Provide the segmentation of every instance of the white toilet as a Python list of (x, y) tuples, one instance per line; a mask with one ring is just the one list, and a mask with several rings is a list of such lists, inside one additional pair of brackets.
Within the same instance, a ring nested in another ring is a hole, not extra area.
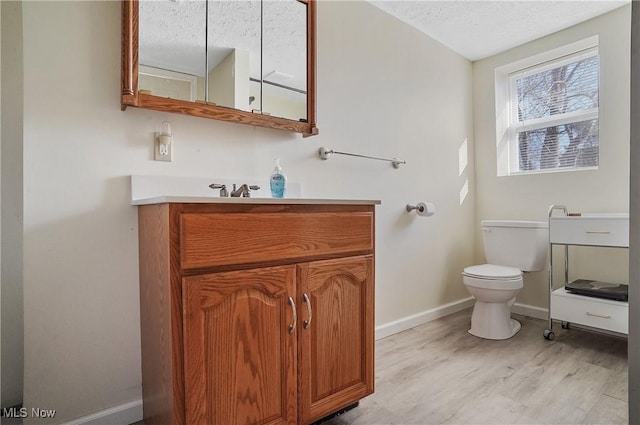
[(510, 338), (518, 332), (521, 326), (519, 322), (511, 318), (510, 308), (514, 304), (516, 296), (523, 286), (522, 271), (539, 271), (545, 268), (548, 250), (548, 223), (532, 221), (490, 220), (481, 221), (485, 254), (488, 264), (478, 265), (465, 268), (463, 274), (463, 282), (469, 292), (476, 300), (472, 315), (469, 333), (481, 338), (498, 340)]

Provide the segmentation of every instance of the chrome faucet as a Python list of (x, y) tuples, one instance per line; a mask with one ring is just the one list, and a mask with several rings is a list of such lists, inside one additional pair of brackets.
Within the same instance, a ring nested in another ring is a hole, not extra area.
[(260, 187), (256, 185), (251, 185), (243, 184), (239, 186), (236, 190), (236, 184), (233, 184), (233, 189), (230, 194), (231, 197), (250, 197), (250, 191), (252, 190), (256, 190), (260, 189)]

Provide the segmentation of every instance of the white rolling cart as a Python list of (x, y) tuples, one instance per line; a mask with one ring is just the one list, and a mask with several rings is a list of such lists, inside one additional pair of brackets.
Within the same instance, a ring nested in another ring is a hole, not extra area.
[[(622, 335), (628, 335), (628, 302), (573, 293), (565, 289), (569, 282), (569, 246), (587, 246), (609, 248), (629, 248), (629, 223), (628, 214), (584, 214), (577, 216), (569, 215), (564, 205), (552, 205), (549, 209), (549, 304), (548, 327), (544, 332), (544, 337), (549, 340), (554, 340), (553, 321), (560, 321), (563, 328), (569, 328), (571, 323), (589, 328), (598, 329)], [(562, 245), (564, 249), (564, 286), (554, 290), (553, 271), (553, 245)], [(601, 282), (592, 282), (596, 284), (609, 285)]]

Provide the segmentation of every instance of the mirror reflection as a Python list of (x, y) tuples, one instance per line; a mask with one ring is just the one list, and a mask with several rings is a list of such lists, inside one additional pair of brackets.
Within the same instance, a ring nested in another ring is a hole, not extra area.
[(139, 92), (188, 101), (204, 100), (204, 86), (206, 73), (204, 52), (206, 27), (205, 1), (140, 1), (139, 6)]
[(250, 98), (250, 76), (259, 74), (261, 55), (261, 0), (231, 1), (208, 0), (208, 41), (207, 45), (208, 63), (208, 92), (207, 101), (222, 106), (248, 111), (261, 109), (258, 102)]
[(272, 115), (299, 120), (306, 120), (307, 116), (306, 99), (307, 76), (306, 67), (306, 6), (298, 1), (266, 1), (263, 5), (263, 41), (262, 70), (263, 79), (262, 92), (262, 106), (264, 111)]
[(235, 1), (223, 0), (185, 0), (179, 1), (161, 0), (157, 1), (141, 1), (139, 8), (139, 91), (157, 96), (194, 102), (207, 103), (225, 107), (306, 122), (307, 118), (307, 51), (306, 4), (293, 0), (266, 1), (258, 0)]

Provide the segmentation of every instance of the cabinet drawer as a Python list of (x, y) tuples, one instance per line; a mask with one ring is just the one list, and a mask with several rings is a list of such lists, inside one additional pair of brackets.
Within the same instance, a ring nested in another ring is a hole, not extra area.
[(624, 302), (615, 301), (577, 295), (566, 292), (564, 288), (560, 288), (551, 294), (551, 317), (555, 319), (602, 329), (625, 334), (628, 334), (628, 304)]
[(317, 213), (182, 213), (180, 219), (180, 259), (182, 268), (187, 269), (267, 262), (295, 260), (327, 256), (373, 252), (373, 229), (374, 221), (372, 212), (319, 212)]
[(550, 243), (601, 246), (628, 247), (629, 223), (628, 217), (618, 216), (612, 216), (608, 217), (602, 216), (595, 217), (584, 216), (580, 217), (552, 217), (550, 220)]

